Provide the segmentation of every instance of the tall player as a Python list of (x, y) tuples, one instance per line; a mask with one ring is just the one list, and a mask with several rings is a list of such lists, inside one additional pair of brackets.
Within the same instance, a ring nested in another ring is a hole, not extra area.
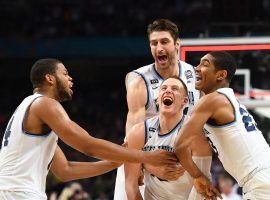
[[(174, 152), (174, 143), (178, 135), (179, 130), (186, 120), (187, 116), (183, 114), (184, 107), (188, 101), (187, 96), (187, 88), (181, 79), (173, 77), (165, 80), (160, 87), (158, 99), (159, 111), (159, 115), (149, 119), (134, 126), (127, 136), (128, 148), (143, 149), (146, 151), (152, 151), (159, 148)], [(145, 179), (144, 180), (145, 188), (144, 195), (144, 199), (151, 200), (159, 199), (166, 200), (176, 199), (179, 200), (204, 200), (203, 196), (199, 195), (193, 187), (193, 182), (191, 177), (187, 172), (176, 180), (172, 181), (167, 181), (159, 179), (146, 170), (144, 170)], [(207, 177), (210, 177), (210, 171), (212, 158), (211, 154), (212, 152), (208, 142), (201, 130), (201, 137), (191, 143), (191, 149), (194, 162), (197, 164)], [(131, 164), (125, 163), (125, 178), (126, 192), (129, 200), (140, 200), (143, 196), (139, 190), (138, 179), (140, 172), (141, 164)]]
[(189, 147), (193, 140), (199, 137), (198, 131), (204, 129), (205, 135), (212, 141), (213, 147), (218, 153), (219, 158), (223, 165), (226, 171), (232, 175), (243, 189), (243, 198), (253, 200), (257, 199), (262, 200), (270, 199), (270, 149), (260, 130), (257, 128), (256, 123), (253, 118), (249, 113), (244, 105), (241, 105), (235, 96), (233, 90), (229, 88), (229, 84), (236, 70), (236, 65), (235, 61), (231, 55), (225, 52), (218, 52), (211, 52), (202, 57), (200, 63), (196, 68), (196, 88), (202, 90), (206, 95), (202, 97), (192, 112), (190, 120), (186, 123), (180, 131), (180, 136), (176, 143), (176, 154), (184, 168), (194, 177), (194, 181), (197, 191), (207, 196), (213, 195), (212, 186), (207, 178), (201, 172), (191, 158)]
[[(190, 112), (191, 108), (198, 100), (200, 96), (199, 91), (195, 89), (195, 70), (192, 66), (182, 61), (178, 60), (178, 50), (180, 46), (180, 43), (178, 27), (172, 21), (165, 19), (161, 19), (153, 22), (154, 23), (148, 25), (147, 33), (150, 44), (151, 52), (155, 62), (129, 73), (126, 78), (128, 111), (126, 125), (126, 134), (128, 135), (131, 128), (134, 125), (158, 114), (158, 107), (156, 103), (158, 95), (159, 88), (162, 82), (169, 77), (176, 76), (183, 80), (187, 86), (189, 101), (185, 112)], [(166, 168), (157, 168), (145, 165), (150, 172), (161, 179), (170, 180), (174, 180), (184, 173), (182, 167), (171, 165)], [(118, 168), (115, 189), (114, 200), (124, 200), (127, 198), (124, 190), (125, 184), (124, 168), (122, 167)]]
[(159, 165), (169, 163), (175, 163), (166, 151), (161, 152), (149, 153), (139, 151), (133, 151), (110, 142), (92, 137), (83, 129), (69, 118), (67, 114), (59, 102), (71, 99), (73, 93), (72, 88), (73, 82), (62, 62), (55, 59), (41, 59), (34, 64), (31, 70), (31, 79), (34, 89), (34, 94), (27, 97), (23, 101), (16, 109), (9, 122), (4, 136), (0, 153), (0, 199), (18, 199), (22, 200), (37, 199), (47, 199), (45, 192), (45, 184), (48, 171), (52, 164), (52, 171), (58, 176), (67, 180), (79, 179), (103, 173), (118, 165), (107, 163), (99, 163), (95, 164), (87, 163), (68, 162), (62, 151), (57, 145), (58, 137), (67, 144), (81, 152), (89, 156), (120, 162), (142, 162)]

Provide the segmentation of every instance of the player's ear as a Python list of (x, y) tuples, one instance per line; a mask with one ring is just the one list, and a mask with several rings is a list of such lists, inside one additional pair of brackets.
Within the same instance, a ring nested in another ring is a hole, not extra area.
[(175, 43), (176, 49), (177, 50), (179, 50), (180, 46), (180, 39), (178, 37)]
[(184, 97), (183, 101), (183, 105), (184, 107), (187, 103), (188, 105), (188, 97)]
[(226, 79), (228, 74), (227, 75), (227, 70), (219, 70), (217, 73), (217, 79), (218, 81), (222, 81), (222, 80)]
[(55, 77), (54, 76), (50, 74), (46, 74), (45, 77), (45, 82), (50, 83), (48, 84), (53, 85), (55, 80)]

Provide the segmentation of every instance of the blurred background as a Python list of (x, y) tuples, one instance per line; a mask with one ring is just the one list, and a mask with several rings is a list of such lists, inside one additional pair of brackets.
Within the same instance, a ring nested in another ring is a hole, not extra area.
[[(74, 96), (72, 101), (63, 104), (72, 119), (96, 137), (106, 139), (119, 144), (123, 142), (127, 109), (125, 97), (125, 74), (132, 70), (153, 62), (147, 38), (146, 28), (148, 24), (159, 18), (168, 18), (178, 25), (181, 39), (190, 38), (249, 37), (270, 36), (270, 1), (266, 0), (169, 0), (148, 1), (142, 0), (117, 0), (113, 1), (105, 0), (90, 1), (86, 0), (75, 1), (71, 0), (27, 0), (0, 0), (0, 95), (0, 135), (3, 136), (7, 122), (18, 105), (24, 98), (32, 93), (32, 88), (29, 78), (30, 68), (37, 59), (51, 57), (57, 58), (63, 61), (74, 81)], [(78, 181), (77, 189), (70, 189), (75, 185), (61, 182), (49, 173), (47, 184), (47, 192), (49, 199), (72, 199), (64, 193), (68, 188), (78, 194), (84, 192), (88, 195), (82, 195), (81, 199), (105, 200), (113, 199), (114, 186), (116, 170), (99, 177)], [(270, 56), (269, 51), (244, 51), (233, 54), (237, 61), (239, 68), (249, 68), (251, 72), (251, 87), (270, 90)], [(64, 151), (68, 159), (80, 161), (93, 161), (94, 159), (86, 157), (60, 142), (60, 146)], [(269, 142), (270, 126), (269, 119), (251, 111), (258, 123), (258, 127), (263, 131), (265, 137)], [(224, 179), (223, 168), (216, 157), (213, 162), (213, 182), (222, 190), (219, 176)], [(187, 61), (196, 66), (199, 59), (192, 56), (187, 57)], [(228, 187), (233, 187), (233, 182)], [(237, 187), (233, 188), (237, 192)]]

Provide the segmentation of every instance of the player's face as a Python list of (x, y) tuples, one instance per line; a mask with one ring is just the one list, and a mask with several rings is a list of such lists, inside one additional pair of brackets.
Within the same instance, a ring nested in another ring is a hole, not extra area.
[(214, 62), (214, 57), (209, 54), (206, 54), (206, 55), (202, 57), (200, 63), (196, 68), (196, 83), (195, 85), (196, 89), (200, 90), (207, 94), (214, 91), (216, 87), (217, 79), (217, 70), (215, 69)]
[(71, 100), (73, 92), (71, 88), (72, 88), (73, 84), (72, 79), (68, 74), (68, 72), (64, 65), (61, 63), (59, 63), (57, 67), (56, 74), (56, 85), (57, 95), (60, 102), (68, 100)]
[(164, 69), (168, 68), (174, 64), (177, 60), (177, 51), (179, 48), (180, 43), (178, 39), (175, 43), (170, 33), (166, 31), (154, 31), (156, 32), (152, 32), (149, 36), (151, 51), (153, 57), (157, 68)]
[(158, 100), (160, 112), (164, 112), (171, 113), (171, 114), (178, 113), (182, 111), (184, 106), (187, 102), (188, 100), (186, 95), (185, 90), (181, 82), (178, 80), (174, 78), (170, 78), (166, 80), (165, 80), (161, 86), (160, 87)]

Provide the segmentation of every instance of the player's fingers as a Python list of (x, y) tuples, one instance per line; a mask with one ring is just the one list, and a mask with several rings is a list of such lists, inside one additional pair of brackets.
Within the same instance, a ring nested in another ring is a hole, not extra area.
[(218, 197), (221, 199), (223, 199), (221, 195), (217, 189), (212, 185), (211, 184), (210, 188), (212, 192), (213, 192), (215, 197), (217, 196)]

